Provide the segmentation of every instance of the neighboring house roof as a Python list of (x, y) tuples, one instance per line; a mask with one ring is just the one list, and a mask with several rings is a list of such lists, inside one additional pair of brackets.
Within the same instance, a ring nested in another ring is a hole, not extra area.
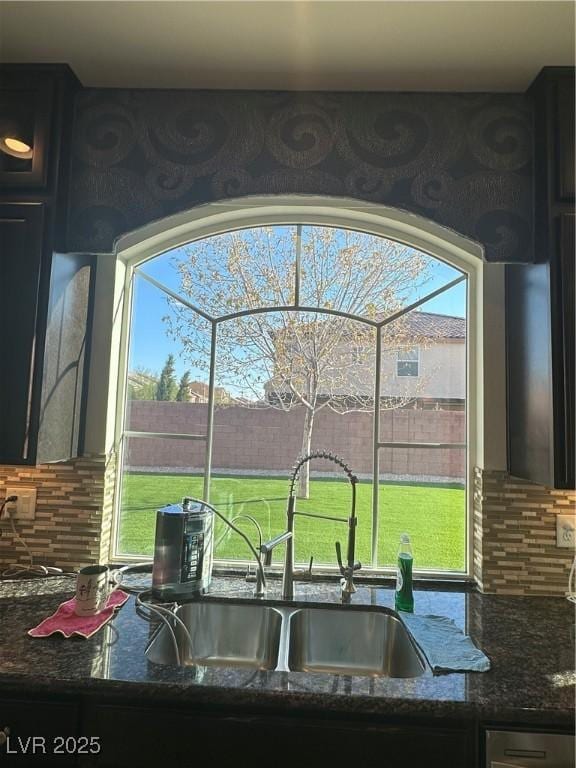
[(425, 312), (412, 312), (406, 316), (406, 320), (408, 327), (415, 335), (434, 338), (457, 339), (466, 339), (466, 319), (459, 317), (441, 314)]
[(209, 385), (206, 383), (198, 381), (193, 381), (188, 384), (188, 391), (192, 394), (194, 394), (207, 399), (209, 391)]
[[(426, 337), (439, 340), (446, 339), (466, 339), (466, 319), (461, 317), (447, 315), (443, 314), (418, 311), (413, 311), (403, 316), (402, 318), (406, 331), (414, 333), (415, 337)], [(287, 329), (283, 328), (281, 330), (270, 332), (273, 338), (280, 333), (287, 333)], [(375, 319), (380, 321), (384, 316), (377, 315)], [(300, 323), (301, 327), (305, 327), (307, 323)]]
[[(207, 402), (209, 394), (209, 387), (208, 383), (197, 381), (193, 381), (188, 384), (188, 390), (191, 396), (195, 396), (201, 398), (206, 402)], [(214, 386), (214, 391), (216, 400), (221, 402), (230, 400), (230, 396), (227, 390), (223, 387)]]

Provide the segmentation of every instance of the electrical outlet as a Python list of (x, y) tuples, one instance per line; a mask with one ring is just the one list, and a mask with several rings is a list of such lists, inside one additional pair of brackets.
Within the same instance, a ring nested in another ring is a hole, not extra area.
[(557, 547), (572, 548), (576, 545), (576, 517), (572, 515), (557, 515), (556, 520)]
[(5, 515), (12, 515), (15, 520), (30, 520), (35, 518), (36, 502), (36, 494), (37, 492), (35, 487), (19, 487), (5, 488), (5, 497), (14, 496), (18, 497), (17, 501), (6, 505)]

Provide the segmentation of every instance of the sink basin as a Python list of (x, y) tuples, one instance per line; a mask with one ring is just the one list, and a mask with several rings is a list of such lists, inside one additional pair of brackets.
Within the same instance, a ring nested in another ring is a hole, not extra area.
[(295, 611), (290, 618), (290, 635), (288, 655), (288, 666), (290, 670), (299, 671), (339, 674), (396, 677), (403, 678), (420, 676), (425, 668), (406, 630), (400, 620), (393, 615), (387, 613), (353, 610), (313, 608)]
[[(206, 598), (179, 607), (177, 614), (189, 631), (191, 644), (180, 626), (174, 626), (181, 666), (209, 666), (242, 667), (265, 670), (394, 677), (415, 677), (424, 673), (425, 667), (405, 627), (396, 615), (384, 609), (373, 611), (338, 606), (297, 608), (293, 606), (252, 604), (241, 601), (213, 601)], [(178, 664), (171, 633), (162, 626), (154, 636), (146, 653), (148, 660), (158, 664)]]
[[(231, 603), (201, 602), (182, 605), (177, 614), (189, 631), (191, 639), (190, 643), (181, 627), (176, 624), (175, 631), (181, 665), (195, 665), (238, 666), (266, 670), (275, 669), (277, 665), (282, 624), (282, 615), (272, 607)], [(176, 664), (176, 659), (172, 639), (167, 629), (163, 627), (154, 638), (146, 654), (150, 661), (161, 664)]]

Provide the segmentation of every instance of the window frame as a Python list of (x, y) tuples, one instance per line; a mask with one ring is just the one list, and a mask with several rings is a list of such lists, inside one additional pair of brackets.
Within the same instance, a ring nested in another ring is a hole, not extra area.
[[(398, 350), (396, 361), (396, 378), (420, 378), (421, 351), (419, 346), (406, 349)], [(408, 363), (416, 363), (416, 374), (401, 374), (399, 371), (400, 364), (405, 364)], [(400, 356), (412, 351), (416, 351), (416, 359), (404, 359)]]
[[(128, 342), (132, 302), (131, 288), (134, 271), (138, 265), (177, 247), (197, 240), (235, 230), (261, 226), (291, 224), (326, 226), (353, 230), (394, 240), (422, 251), (457, 269), (466, 276), (467, 306), (466, 400), (467, 404), (466, 435), (467, 460), (466, 481), (465, 571), (418, 570), (419, 575), (446, 579), (473, 579), (473, 494), (474, 466), (483, 447), (483, 406), (475, 394), (482, 389), (479, 375), (482, 371), (481, 345), (482, 309), (479, 292), (483, 283), (483, 250), (480, 245), (424, 218), (376, 204), (367, 204), (359, 208), (357, 201), (325, 201), (321, 204), (312, 196), (309, 203), (298, 197), (278, 198), (251, 198), (251, 205), (242, 199), (222, 209), (219, 204), (213, 204), (153, 223), (120, 239), (117, 244), (115, 305), (117, 309), (112, 337), (116, 336), (117, 364), (110, 364), (110, 390), (115, 392), (114, 449), (121, 467), (120, 445), (124, 420), (127, 389)], [(119, 519), (118, 509), (121, 473), (117, 471), (115, 484), (113, 526), (111, 541), (111, 562), (142, 561), (142, 556), (117, 553)], [(389, 566), (370, 569), (372, 576), (389, 575), (395, 570)], [(376, 502), (374, 511), (373, 544), (378, 540), (378, 506)], [(242, 566), (244, 561), (220, 562), (224, 565)], [(378, 443), (376, 450), (389, 444)]]

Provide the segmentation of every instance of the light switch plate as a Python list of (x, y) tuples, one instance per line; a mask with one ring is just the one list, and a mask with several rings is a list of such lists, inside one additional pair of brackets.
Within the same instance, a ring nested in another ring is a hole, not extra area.
[(556, 515), (556, 535), (557, 547), (568, 548), (573, 548), (576, 543), (576, 517), (572, 515)]
[(11, 503), (6, 506), (6, 514), (13, 516), (14, 520), (31, 520), (35, 518), (36, 504), (36, 497), (37, 489), (34, 487), (24, 487), (19, 486), (15, 487), (7, 487), (5, 490), (6, 498), (13, 495), (19, 497), (15, 503)]

